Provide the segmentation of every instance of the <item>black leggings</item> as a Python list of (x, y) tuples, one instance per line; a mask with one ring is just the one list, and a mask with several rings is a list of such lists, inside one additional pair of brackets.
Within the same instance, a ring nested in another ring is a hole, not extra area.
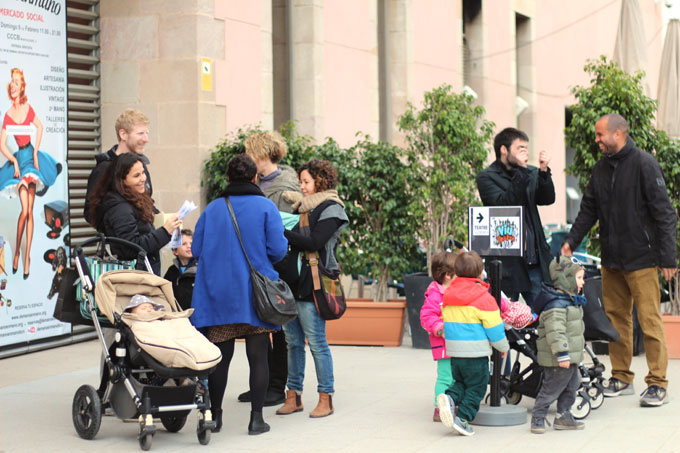
[[(250, 369), (249, 381), (251, 394), (251, 411), (261, 412), (263, 407), (269, 378), (268, 357), (269, 333), (245, 336), (246, 352)], [(213, 373), (208, 378), (210, 397), (212, 409), (221, 409), (224, 395), (226, 389), (229, 367), (234, 351), (235, 340), (231, 339), (220, 343), (216, 343), (222, 354), (222, 359)]]

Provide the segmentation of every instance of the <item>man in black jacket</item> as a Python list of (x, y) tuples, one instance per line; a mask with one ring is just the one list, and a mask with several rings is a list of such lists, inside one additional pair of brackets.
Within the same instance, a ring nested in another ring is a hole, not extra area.
[(545, 151), (539, 152), (539, 169), (528, 164), (528, 137), (524, 132), (514, 128), (506, 128), (496, 135), (494, 142), (496, 161), (477, 175), (476, 182), (484, 206), (523, 206), (525, 230), (525, 257), (502, 257), (502, 289), (508, 297), (515, 301), (522, 294), (529, 306), (540, 290), (542, 282), (550, 283), (549, 265), (552, 258), (543, 230), (537, 205), (549, 205), (555, 202), (555, 192), (550, 170), (548, 166), (549, 158)]
[(86, 192), (86, 198), (83, 211), (85, 219), (89, 222), (89, 199), (97, 184), (103, 175), (106, 169), (117, 155), (129, 152), (133, 152), (139, 155), (142, 159), (146, 176), (146, 186), (150, 196), (152, 195), (152, 186), (149, 172), (147, 166), (150, 162), (148, 158), (143, 154), (145, 146), (149, 140), (148, 126), (150, 122), (146, 115), (140, 111), (135, 109), (126, 109), (120, 114), (115, 123), (115, 127), (118, 143), (106, 152), (95, 156), (96, 165), (88, 177), (88, 182)]
[(637, 148), (628, 134), (627, 120), (617, 114), (609, 114), (600, 118), (595, 125), (596, 141), (604, 155), (594, 166), (591, 179), (584, 193), (578, 215), (562, 247), (561, 253), (569, 256), (595, 223), (599, 220), (602, 267), (603, 296), (606, 313), (621, 336), (619, 341), (608, 344), (612, 368), (612, 377), (603, 395), (610, 397), (634, 393), (633, 384), (634, 374), (630, 369), (633, 351), (632, 310), (634, 304), (643, 331), (646, 356), (649, 372), (645, 379), (647, 387), (640, 400), (641, 406), (659, 406), (668, 402), (666, 391), (668, 383), (666, 376), (668, 361), (665, 335), (659, 311), (660, 299), (658, 266), (667, 281), (676, 273), (676, 214), (670, 202), (661, 169), (653, 155)]

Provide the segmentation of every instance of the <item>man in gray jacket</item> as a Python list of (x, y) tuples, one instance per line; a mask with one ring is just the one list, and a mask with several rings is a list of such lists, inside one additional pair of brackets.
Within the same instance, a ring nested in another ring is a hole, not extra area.
[(630, 369), (633, 353), (632, 310), (634, 305), (644, 334), (644, 343), (649, 372), (645, 379), (647, 386), (639, 402), (643, 406), (659, 406), (668, 402), (666, 391), (668, 383), (666, 375), (668, 359), (665, 335), (659, 311), (660, 299), (658, 268), (668, 282), (676, 272), (676, 214), (670, 202), (661, 169), (653, 155), (637, 148), (628, 134), (628, 123), (619, 114), (609, 114), (600, 118), (595, 125), (596, 141), (604, 155), (594, 166), (591, 179), (583, 195), (578, 215), (561, 249), (562, 255), (570, 255), (595, 223), (599, 220), (602, 267), (602, 281), (605, 310), (621, 337), (619, 341), (608, 344), (612, 367), (612, 377), (603, 395), (610, 397), (633, 394), (634, 373)]

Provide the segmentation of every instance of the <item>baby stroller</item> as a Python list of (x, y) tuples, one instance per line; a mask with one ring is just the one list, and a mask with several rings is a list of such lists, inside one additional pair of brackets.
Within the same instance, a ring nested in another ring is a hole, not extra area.
[[(103, 413), (109, 407), (119, 419), (137, 418), (139, 422), (138, 444), (145, 451), (150, 449), (155, 432), (154, 417), (158, 417), (168, 432), (177, 432), (183, 427), (191, 410), (195, 408), (198, 412), (197, 438), (200, 444), (207, 446), (216, 423), (212, 419), (207, 382), (207, 377), (214, 369), (219, 359), (210, 368), (201, 370), (165, 366), (141, 348), (129, 326), (122, 322), (121, 314), (131, 293), (146, 295), (165, 306), (165, 310), (173, 312), (180, 311), (173, 295), (170, 283), (152, 274), (145, 251), (133, 243), (115, 238), (107, 238), (103, 235), (86, 241), (74, 249), (75, 263), (82, 287), (83, 302), (88, 314), (81, 319), (85, 325), (91, 322), (102, 345), (105, 365), (101, 384), (98, 391), (89, 385), (82, 385), (76, 392), (73, 400), (72, 411), (73, 424), (78, 435), (85, 439), (93, 439), (99, 430)], [(94, 285), (92, 259), (83, 257), (83, 248), (99, 243), (97, 255), (98, 269), (127, 267), (106, 254), (106, 244), (115, 243), (131, 247), (138, 251), (137, 264), (144, 263), (147, 271), (135, 270), (119, 270), (103, 273)], [(113, 289), (120, 294), (105, 294), (105, 279), (117, 273), (143, 274), (144, 280), (149, 279), (154, 284), (144, 285), (121, 284)], [(105, 338), (102, 327), (115, 328), (115, 337), (110, 345)]]
[[(524, 395), (535, 399), (539, 391), (542, 379), (542, 367), (538, 365), (536, 341), (538, 337), (537, 322), (523, 329), (515, 329), (505, 330), (511, 349), (518, 351), (512, 364), (510, 374), (502, 374), (500, 381), (501, 395), (510, 404), (518, 404)], [(605, 366), (597, 358), (590, 346), (586, 344), (584, 350), (593, 363), (588, 367), (583, 363), (578, 365), (581, 376), (581, 385), (577, 392), (576, 399), (571, 411), (575, 419), (582, 419), (587, 417), (592, 409), (598, 409), (604, 401), (604, 376)], [(611, 324), (603, 310), (601, 293), (601, 277), (593, 277), (586, 280), (583, 292), (587, 300), (584, 311), (585, 337), (586, 341), (618, 341), (619, 335)], [(520, 362), (520, 354), (530, 359), (530, 363), (523, 368)]]

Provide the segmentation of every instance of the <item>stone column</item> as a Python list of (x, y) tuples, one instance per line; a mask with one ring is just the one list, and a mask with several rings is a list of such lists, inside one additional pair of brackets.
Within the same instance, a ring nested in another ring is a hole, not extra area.
[(291, 85), (291, 97), (293, 117), (297, 122), (300, 134), (307, 134), (317, 139), (323, 138), (323, 0), (291, 0), (294, 4), (292, 29), (293, 33), (293, 47), (292, 51), (293, 79)]

